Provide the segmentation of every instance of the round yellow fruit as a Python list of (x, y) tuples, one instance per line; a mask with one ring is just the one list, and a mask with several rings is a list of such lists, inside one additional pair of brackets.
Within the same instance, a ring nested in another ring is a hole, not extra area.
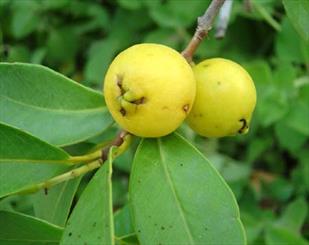
[(256, 104), (256, 90), (252, 79), (245, 69), (235, 62), (221, 58), (212, 58), (204, 61), (193, 67), (193, 69), (197, 84), (197, 92), (194, 104), (187, 120), (191, 128), (200, 135), (208, 137), (220, 137), (229, 136), (246, 133), (248, 132), (252, 114)]
[(110, 66), (105, 77), (104, 84), (104, 94), (107, 106), (112, 115), (115, 120), (122, 128), (135, 135), (143, 137), (158, 137), (166, 135), (170, 133), (180, 126), (190, 111), (194, 101), (196, 90), (196, 84), (193, 72), (190, 66), (184, 58), (176, 51), (166, 46), (157, 44), (139, 44), (131, 47), (120, 53), (114, 60)]

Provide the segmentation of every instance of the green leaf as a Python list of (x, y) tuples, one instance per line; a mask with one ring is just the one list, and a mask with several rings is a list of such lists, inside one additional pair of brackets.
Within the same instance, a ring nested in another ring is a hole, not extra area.
[(296, 235), (288, 230), (285, 229), (281, 227), (279, 227), (273, 226), (275, 227), (270, 227), (266, 229), (266, 245), (282, 244), (287, 245), (296, 245), (294, 244), (301, 245), (308, 245), (309, 243), (303, 238), (298, 235)]
[(115, 228), (115, 235), (119, 238), (130, 235), (135, 234), (135, 230), (133, 226), (132, 220), (131, 218), (130, 209), (129, 205), (126, 205), (120, 210), (116, 212), (114, 216), (115, 224), (114, 222)]
[(178, 46), (182, 39), (179, 34), (175, 33), (174, 32), (172, 29), (165, 28), (162, 28), (158, 29), (148, 33), (145, 37), (143, 42), (148, 43), (157, 43), (161, 44), (166, 45), (175, 49), (177, 49)]
[(309, 45), (304, 42), (297, 34), (291, 23), (288, 18), (284, 18), (282, 21), (282, 28), (281, 32), (279, 32), (276, 38), (275, 49), (277, 55), (280, 60), (284, 61), (304, 63), (308, 63), (309, 61)]
[(65, 182), (58, 185), (48, 190), (48, 196), (43, 192), (36, 193), (33, 197), (33, 206), (36, 217), (43, 219), (49, 222), (59, 226), (64, 227), (69, 214), (74, 197), (80, 182), (81, 178), (80, 177)]
[(287, 229), (296, 234), (300, 234), (301, 228), (303, 225), (307, 215), (308, 211), (308, 205), (304, 199), (300, 198), (289, 204), (285, 210), (284, 210), (283, 214), (280, 218), (277, 223), (277, 225), (281, 226)]
[(294, 101), (289, 112), (286, 118), (286, 124), (293, 129), (304, 135), (309, 136), (309, 106), (306, 102), (305, 100), (299, 99)]
[[(28, 134), (10, 126), (0, 123), (0, 137), (1, 141), (0, 154), (0, 197), (19, 191), (25, 187), (42, 181), (47, 179), (66, 169), (66, 166), (58, 163), (65, 162), (70, 156), (62, 150), (46, 143)], [(52, 161), (58, 164), (37, 164), (39, 163), (50, 162)]]
[(104, 75), (106, 72), (116, 52), (119, 48), (119, 41), (116, 39), (112, 38), (109, 38), (99, 41), (93, 43), (90, 48), (87, 62), (85, 68), (85, 75), (86, 79), (90, 81), (99, 84), (97, 83), (102, 83), (104, 79)]
[(46, 40), (47, 54), (49, 61), (57, 62), (61, 62), (63, 63), (73, 61), (74, 63), (76, 53), (78, 48), (79, 42), (76, 41), (79, 37), (72, 27), (68, 26), (62, 28), (58, 28), (54, 30), (49, 31), (49, 36), (47, 42)]
[(82, 194), (70, 217), (66, 227), (60, 245), (78, 244), (107, 244), (114, 245), (114, 225), (113, 220), (112, 197), (112, 187), (111, 183), (112, 167), (112, 149), (109, 154), (109, 159), (104, 164), (96, 173)]
[(0, 244), (3, 245), (41, 245), (39, 244), (46, 245), (59, 244), (60, 239), (63, 231), (60, 227), (55, 226), (46, 222), (30, 216), (19, 213), (4, 211), (0, 211)]
[(64, 160), (69, 158), (68, 154), (59, 148), (53, 146), (18, 129), (8, 125), (0, 123), (0, 136), (1, 140), (0, 157), (1, 162), (5, 161), (10, 162), (17, 160), (21, 160), (25, 162), (37, 161), (52, 160)]
[(264, 4), (261, 4), (260, 0), (259, 1), (255, 0), (253, 0), (252, 3), (254, 7), (257, 12), (271, 27), (277, 31), (279, 31), (281, 30), (281, 26), (280, 25), (272, 16), (263, 5)]
[(14, 8), (11, 25), (11, 30), (13, 35), (18, 39), (22, 38), (26, 36), (35, 30), (38, 25), (40, 21), (40, 16), (38, 12), (38, 3), (34, 1), (23, 1), (21, 2), (15, 2), (12, 7)]
[(295, 1), (287, 0), (283, 0), (283, 4), (287, 13), (287, 15), (291, 21), (295, 28), (305, 41), (309, 42), (309, 17), (308, 19), (309, 13), (309, 2), (306, 0), (299, 0)]
[(122, 7), (130, 10), (134, 10), (138, 9), (142, 7), (142, 0), (117, 0), (117, 3)]
[(299, 148), (303, 146), (307, 139), (307, 137), (301, 133), (287, 125), (284, 121), (279, 121), (275, 126), (275, 134), (281, 146), (287, 149), (292, 152), (296, 152)]
[(219, 174), (203, 155), (178, 134), (173, 134), (163, 138), (155, 139), (144, 139), (137, 150), (131, 174), (129, 191), (130, 195), (134, 221), (139, 240), (143, 244), (244, 244), (246, 240), (243, 227), (240, 220), (238, 207), (232, 192)]
[(151, 6), (150, 11), (150, 16), (156, 23), (162, 27), (175, 28), (179, 28), (188, 27), (196, 22), (198, 16), (201, 16), (208, 7), (210, 1), (201, 0), (189, 1), (184, 1), (180, 4), (178, 0), (169, 0), (164, 4), (159, 4)]
[(13, 64), (3, 63), (0, 66), (0, 121), (22, 129), (52, 144), (59, 145), (67, 145), (82, 141), (104, 131), (112, 122), (112, 120), (104, 104), (104, 99), (102, 95), (94, 91), (82, 86), (67, 78), (43, 66), (18, 63)]

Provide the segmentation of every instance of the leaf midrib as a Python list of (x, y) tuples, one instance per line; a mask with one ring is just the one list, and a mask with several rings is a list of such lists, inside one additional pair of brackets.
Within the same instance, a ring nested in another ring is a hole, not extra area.
[(30, 104), (25, 103), (4, 95), (1, 95), (3, 98), (16, 104), (23, 106), (32, 108), (37, 110), (46, 111), (57, 112), (68, 113), (66, 112), (73, 113), (85, 113), (92, 112), (105, 111), (106, 109), (106, 107), (104, 106), (95, 108), (83, 109), (78, 109), (74, 110), (70, 109), (62, 110), (64, 109), (56, 109), (45, 107), (41, 107)]
[(45, 242), (51, 243), (55, 243), (59, 242), (59, 240), (55, 240), (45, 239), (47, 240), (41, 239), (22, 239), (24, 238), (17, 239), (11, 238), (13, 239), (7, 238), (0, 238), (0, 241), (8, 241), (23, 242), (40, 242), (44, 243), (42, 242), (47, 243)]
[(58, 160), (41, 159), (0, 159), (0, 164), (3, 163), (11, 163), (9, 162), (16, 163), (38, 163), (36, 164), (45, 163), (52, 163), (63, 164), (67, 164), (71, 165), (72, 164), (68, 157), (67, 159), (61, 159), (63, 160), (57, 159)]
[(180, 214), (180, 216), (183, 221), (184, 226), (188, 236), (191, 243), (192, 244), (194, 244), (194, 240), (189, 228), (189, 225), (185, 217), (183, 209), (178, 197), (178, 196), (173, 184), (169, 171), (165, 163), (165, 158), (163, 154), (161, 143), (161, 139), (160, 138), (157, 140), (158, 144), (159, 152), (161, 160), (161, 164), (164, 171), (165, 176), (169, 186), (173, 194), (177, 208)]

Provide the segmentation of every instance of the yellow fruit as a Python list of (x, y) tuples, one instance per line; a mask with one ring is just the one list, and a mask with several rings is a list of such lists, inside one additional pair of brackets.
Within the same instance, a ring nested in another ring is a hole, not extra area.
[(190, 66), (182, 56), (174, 50), (166, 46), (155, 44), (139, 44), (131, 47), (120, 53), (114, 60), (110, 66), (105, 77), (104, 86), (104, 93), (107, 106), (112, 115), (115, 120), (122, 128), (135, 135), (143, 137), (158, 137), (166, 135), (172, 132), (183, 122), (190, 110), (194, 101), (196, 86), (194, 75)]
[(241, 66), (234, 62), (226, 59), (218, 58), (205, 60), (194, 67), (193, 69), (197, 84), (197, 92), (194, 104), (187, 120), (191, 128), (199, 134), (208, 137), (221, 137), (247, 133), (251, 119), (256, 103), (256, 90), (253, 82), (249, 74)]

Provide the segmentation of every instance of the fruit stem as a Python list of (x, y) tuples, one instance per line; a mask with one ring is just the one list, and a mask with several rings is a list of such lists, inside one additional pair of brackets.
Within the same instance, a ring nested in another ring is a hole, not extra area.
[(73, 156), (68, 159), (69, 162), (73, 164), (83, 163), (83, 162), (85, 163), (95, 160), (99, 159), (101, 156), (101, 150), (97, 150), (99, 151), (96, 151), (92, 153), (86, 155), (78, 156)]
[[(58, 184), (80, 176), (93, 170), (100, 167), (108, 158), (108, 154), (112, 149), (112, 159), (113, 159), (120, 155), (127, 149), (131, 142), (132, 135), (127, 132), (122, 130), (112, 142), (102, 150), (100, 150), (100, 154), (99, 158), (92, 161), (86, 164), (67, 172), (52, 178), (46, 181), (30, 186), (25, 189), (18, 192), (17, 194), (26, 194), (35, 192), (41, 190), (39, 189), (44, 189), (47, 194), (48, 189)], [(98, 157), (98, 152), (94, 152), (94, 156)], [(90, 154), (85, 156), (90, 156)]]
[(196, 30), (191, 40), (187, 46), (183, 51), (182, 54), (187, 61), (191, 64), (192, 62), (192, 57), (195, 51), (205, 36), (207, 36), (211, 28), (215, 18), (218, 13), (218, 12), (225, 1), (226, 0), (212, 0), (212, 1), (209, 6), (205, 12), (203, 16), (199, 17), (197, 21), (198, 23)]
[(27, 188), (17, 193), (20, 194), (24, 194), (33, 193), (41, 189), (44, 189), (46, 194), (48, 189), (49, 188), (65, 181), (67, 181), (74, 178), (98, 168), (102, 165), (102, 160), (100, 159), (98, 160), (97, 160), (82, 166), (78, 168), (76, 168), (63, 174), (59, 175), (48, 180), (34, 185)]

